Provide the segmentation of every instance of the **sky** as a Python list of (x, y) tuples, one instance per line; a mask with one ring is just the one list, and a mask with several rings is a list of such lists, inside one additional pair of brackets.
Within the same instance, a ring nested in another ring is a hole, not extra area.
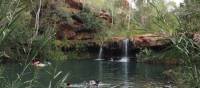
[[(184, 3), (184, 0), (164, 0), (166, 4), (167, 3), (168, 3), (172, 1), (173, 2), (175, 2), (177, 7), (181, 6), (180, 5), (180, 3)], [(132, 9), (137, 9), (136, 4), (134, 2), (138, 0), (127, 0), (130, 5), (130, 7), (134, 8)], [(170, 9), (172, 9), (171, 6)]]
[(184, 3), (184, 0), (165, 0), (167, 3), (171, 1), (175, 2), (177, 7), (181, 6), (180, 5), (180, 3)]

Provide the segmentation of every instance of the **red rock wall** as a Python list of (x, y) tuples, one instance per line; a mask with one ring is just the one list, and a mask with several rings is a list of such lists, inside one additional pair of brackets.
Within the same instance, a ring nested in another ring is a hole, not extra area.
[(80, 10), (83, 9), (83, 2), (82, 4), (83, 0), (65, 0), (65, 3), (69, 4), (69, 5), (71, 8), (80, 9)]

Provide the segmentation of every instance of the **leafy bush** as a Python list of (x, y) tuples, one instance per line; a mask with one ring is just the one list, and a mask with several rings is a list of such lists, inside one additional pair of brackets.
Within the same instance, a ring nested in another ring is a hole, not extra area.
[[(20, 0), (3, 0), (1, 1), (0, 2), (0, 11), (3, 11), (0, 14), (0, 25), (1, 23), (0, 30), (0, 50), (1, 54), (2, 54), (0, 58), (2, 59), (6, 58), (7, 60), (20, 61), (28, 61), (35, 58), (46, 59), (51, 58), (49, 54), (50, 54), (49, 51), (53, 50), (57, 46), (53, 45), (53, 41), (55, 40), (55, 32), (52, 26), (47, 27), (41, 27), (38, 24), (39, 27), (33, 27), (33, 22), (34, 17), (31, 13), (33, 9), (30, 9), (28, 1), (27, 3), (23, 2)], [(37, 33), (41, 30), (45, 30), (41, 33)], [(38, 21), (40, 20), (36, 20), (34, 21)], [(7, 13), (3, 13), (3, 12), (5, 12)], [(33, 2), (36, 3), (38, 2)]]
[(80, 11), (82, 12), (80, 12), (76, 15), (82, 19), (84, 24), (85, 30), (93, 30), (94, 31), (102, 29), (103, 24), (101, 20), (98, 18), (97, 17), (95, 13), (90, 11), (88, 7), (87, 9), (86, 7), (82, 10)]

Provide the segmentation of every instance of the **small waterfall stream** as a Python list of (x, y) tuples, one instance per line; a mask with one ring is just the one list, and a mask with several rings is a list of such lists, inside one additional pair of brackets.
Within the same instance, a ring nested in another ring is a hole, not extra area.
[(124, 52), (124, 56), (118, 61), (121, 62), (128, 62), (129, 61), (128, 54), (128, 45), (129, 39), (125, 39), (124, 41), (123, 39)]
[(103, 51), (103, 47), (101, 45), (99, 52), (98, 58), (95, 60), (103, 60), (102, 55)]

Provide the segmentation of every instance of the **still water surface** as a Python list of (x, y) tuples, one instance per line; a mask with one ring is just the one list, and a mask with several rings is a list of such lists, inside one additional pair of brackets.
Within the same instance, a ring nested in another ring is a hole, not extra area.
[[(49, 81), (53, 79), (53, 75), (54, 77), (58, 72), (62, 71), (61, 75), (57, 76), (59, 77), (55, 79), (51, 82), (55, 82), (59, 80), (56, 79), (61, 79), (64, 75), (68, 73), (69, 75), (66, 81), (67, 82), (74, 84), (80, 84), (84, 82), (84, 81), (95, 80), (99, 80), (103, 83), (105, 84), (109, 84), (109, 86), (105, 86), (104, 88), (110, 88), (114, 86), (118, 86), (114, 88), (148, 88), (148, 86), (155, 87), (161, 87), (166, 84), (169, 80), (167, 80), (163, 73), (166, 69), (166, 67), (162, 65), (153, 65), (140, 63), (130, 62), (125, 63), (119, 62), (104, 61), (88, 60), (68, 60), (68, 61), (52, 63), (52, 66), (50, 66), (43, 68), (36, 68), (31, 66), (27, 68), (23, 77), (22, 80), (26, 81), (32, 79), (34, 75), (35, 77), (38, 81), (37, 83), (38, 83), (37, 87), (40, 88), (45, 88), (49, 85)], [(21, 65), (15, 64), (10, 64), (6, 66), (3, 74), (7, 79), (12, 80), (16, 79), (16, 74), (20, 73), (23, 70)]]

